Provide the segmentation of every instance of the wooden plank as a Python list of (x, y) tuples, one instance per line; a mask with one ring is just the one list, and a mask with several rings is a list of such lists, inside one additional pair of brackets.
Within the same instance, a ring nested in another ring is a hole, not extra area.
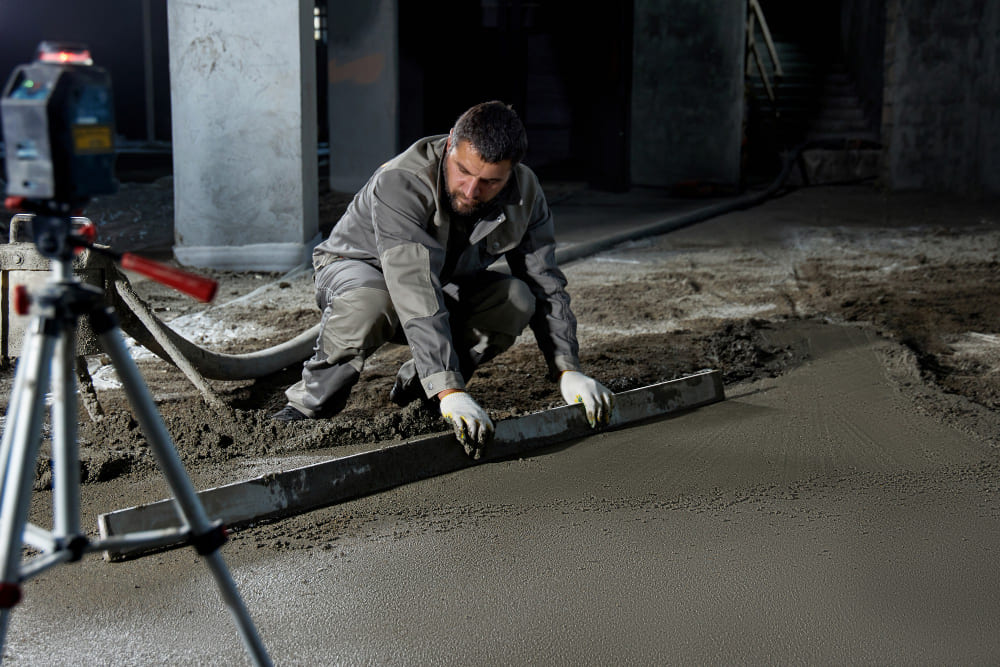
[[(428, 436), (374, 450), (201, 491), (198, 495), (210, 517), (221, 520), (231, 529), (256, 521), (299, 513), (490, 461), (520, 455), (553, 444), (587, 436), (594, 432), (587, 423), (582, 405), (571, 405), (497, 422), (494, 441), (483, 459), (475, 462), (469, 459), (450, 432)], [(612, 420), (604, 430), (618, 429), (642, 421), (724, 400), (721, 373), (711, 370), (670, 381), (616, 394)], [(98, 519), (101, 538), (119, 537), (134, 532), (180, 527), (180, 521), (172, 499), (101, 514)], [(115, 560), (142, 553), (141, 545), (106, 551), (106, 559)]]

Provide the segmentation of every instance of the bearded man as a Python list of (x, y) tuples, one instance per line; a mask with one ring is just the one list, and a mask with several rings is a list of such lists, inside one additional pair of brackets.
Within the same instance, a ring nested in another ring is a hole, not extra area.
[[(314, 356), (304, 363), (301, 380), (286, 391), (288, 405), (272, 417), (280, 421), (328, 417), (340, 411), (363, 368), (365, 359), (386, 342), (406, 340), (413, 357), (400, 367), (389, 398), (401, 406), (414, 400), (439, 401), (440, 410), (471, 457), (479, 459), (495, 431), (488, 414), (465, 389), (476, 368), (509, 348), (528, 325), (567, 403), (583, 402), (591, 427), (607, 423), (612, 411), (612, 394), (605, 386), (580, 372), (576, 327), (564, 276), (556, 264), (554, 230), (551, 214), (536, 175), (521, 162), (528, 148), (525, 130), (513, 108), (496, 101), (476, 105), (460, 116), (449, 134), (423, 138), (378, 169), (355, 197), (328, 237), (313, 253), (317, 302), (323, 314)], [(500, 258), (506, 259), (510, 274), (487, 269)]]

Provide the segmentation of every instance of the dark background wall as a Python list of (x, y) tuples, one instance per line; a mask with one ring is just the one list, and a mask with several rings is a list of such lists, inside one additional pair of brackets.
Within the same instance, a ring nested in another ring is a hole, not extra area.
[(599, 3), (585, 6), (568, 0), (475, 2), (452, 0), (430, 3), (403, 0), (399, 1), (400, 137), (403, 146), (423, 135), (447, 131), (461, 112), (479, 101), (498, 99), (513, 105), (525, 123), (529, 138), (528, 162), (540, 175), (587, 180), (605, 189), (627, 188), (627, 153), (628, 93), (631, 82), (631, 2)]
[[(743, 111), (739, 91), (743, 64), (742, 0), (629, 0), (585, 6), (566, 0), (444, 0), (432, 3), (398, 0), (399, 140), (401, 145), (421, 135), (446, 131), (460, 111), (478, 100), (498, 98), (512, 102), (525, 119), (532, 142), (529, 160), (545, 177), (581, 179), (604, 189), (621, 190), (637, 184), (662, 185), (685, 180), (733, 180), (733, 122)], [(975, 195), (1000, 195), (1000, 2), (990, 0), (835, 0), (812, 4), (799, 0), (760, 0), (773, 29), (799, 38), (817, 53), (843, 58), (874, 127), (881, 129), (884, 184), (893, 189), (935, 189)], [(97, 63), (110, 70), (115, 88), (119, 135), (133, 142), (170, 140), (170, 98), (165, 0), (49, 0), (46, 4), (0, 1), (0, 72), (5, 82), (14, 66), (29, 61), (42, 39), (81, 41), (90, 45)], [(324, 80), (317, 81), (321, 120), (328, 100)], [(318, 72), (326, 73), (324, 43), (317, 42)], [(322, 11), (336, 11), (334, 0), (316, 0)], [(318, 136), (326, 138), (326, 124), (322, 121)]]
[(973, 195), (1000, 194), (1000, 12), (1000, 3), (995, 0), (952, 0), (946, 3), (935, 0), (889, 0), (885, 124), (882, 137), (886, 148), (886, 178), (891, 188), (941, 190)]
[(744, 69), (743, 62), (746, 4), (743, 0), (648, 0), (636, 3), (634, 31), (635, 37), (632, 105), (631, 180), (637, 185), (672, 186), (685, 181), (702, 181), (725, 184), (738, 183), (743, 110)]
[(842, 8), (840, 24), (841, 48), (845, 62), (855, 82), (870, 125), (874, 128), (879, 128), (881, 121), (883, 100), (885, 35), (886, 26), (885, 0), (841, 0)]
[[(134, 141), (156, 140), (167, 141), (170, 137), (168, 49), (166, 23), (166, 0), (77, 0), (41, 3), (10, 0), (4, 0), (0, 5), (0, 75), (5, 83), (14, 67), (33, 60), (38, 43), (45, 40), (83, 42), (89, 46), (96, 64), (109, 70), (114, 85), (117, 129), (121, 136)], [(151, 103), (153, 111), (152, 136), (147, 128), (147, 92), (144, 5), (149, 11), (152, 98)]]

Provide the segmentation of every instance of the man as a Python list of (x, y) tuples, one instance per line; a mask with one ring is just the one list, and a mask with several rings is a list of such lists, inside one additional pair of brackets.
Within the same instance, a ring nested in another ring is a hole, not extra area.
[[(466, 390), (466, 384), (478, 366), (510, 347), (529, 323), (552, 374), (559, 374), (561, 394), (568, 403), (583, 402), (591, 427), (609, 422), (613, 396), (603, 385), (580, 372), (576, 327), (564, 276), (554, 262), (553, 220), (535, 174), (521, 162), (527, 147), (526, 133), (514, 110), (499, 102), (486, 102), (464, 112), (449, 134), (422, 139), (380, 168), (355, 197), (330, 234), (313, 252), (317, 301), (323, 315), (314, 356), (304, 364), (301, 380), (286, 391), (288, 405), (272, 417), (280, 422), (328, 416), (341, 410), (369, 355), (384, 343), (404, 335), (413, 357), (400, 368), (389, 398), (401, 406), (419, 398), (440, 401), (440, 413), (452, 426), (469, 455), (478, 460), (493, 434), (493, 422)], [(486, 269), (502, 256), (507, 260), (511, 275)]]

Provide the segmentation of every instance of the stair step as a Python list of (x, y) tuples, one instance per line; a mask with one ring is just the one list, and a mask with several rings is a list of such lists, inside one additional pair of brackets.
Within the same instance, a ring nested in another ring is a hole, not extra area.
[(819, 89), (820, 95), (831, 98), (838, 97), (857, 97), (857, 93), (856, 88), (852, 85), (834, 85), (824, 84)]
[[(802, 97), (817, 98), (820, 91), (815, 85), (808, 85), (801, 83), (791, 83), (783, 80), (772, 81), (772, 87), (789, 97)], [(751, 89), (758, 90), (763, 93), (764, 85), (758, 81), (750, 84)]]
[(823, 106), (816, 116), (817, 121), (836, 121), (840, 122), (853, 121), (864, 121), (866, 117), (862, 109), (858, 106), (850, 107), (839, 107)]
[(812, 141), (835, 142), (833, 143), (841, 142), (847, 145), (852, 143), (865, 142), (872, 144), (879, 144), (879, 137), (877, 132), (869, 129), (850, 132), (838, 132), (834, 131), (818, 132), (811, 132), (807, 133), (807, 138)]
[(857, 91), (855, 82), (844, 62), (824, 62), (806, 49), (777, 35), (775, 46), (783, 74), (777, 77), (762, 38), (758, 38), (757, 44), (766, 74), (776, 97), (774, 103), (770, 99), (754, 62), (748, 63), (746, 84), (747, 92), (757, 103), (760, 112), (755, 122), (759, 123), (765, 136), (771, 135), (778, 146), (794, 147), (807, 139), (851, 143), (878, 142), (878, 132), (872, 128)]
[(855, 108), (860, 109), (861, 105), (860, 101), (857, 96), (839, 96), (837, 97), (828, 97), (821, 100), (822, 105), (826, 108), (833, 109)]
[(872, 179), (878, 177), (881, 151), (877, 149), (866, 149), (845, 147), (837, 149), (811, 148), (803, 151), (798, 164), (799, 168), (792, 171), (789, 181), (790, 185), (796, 185), (847, 182)]

